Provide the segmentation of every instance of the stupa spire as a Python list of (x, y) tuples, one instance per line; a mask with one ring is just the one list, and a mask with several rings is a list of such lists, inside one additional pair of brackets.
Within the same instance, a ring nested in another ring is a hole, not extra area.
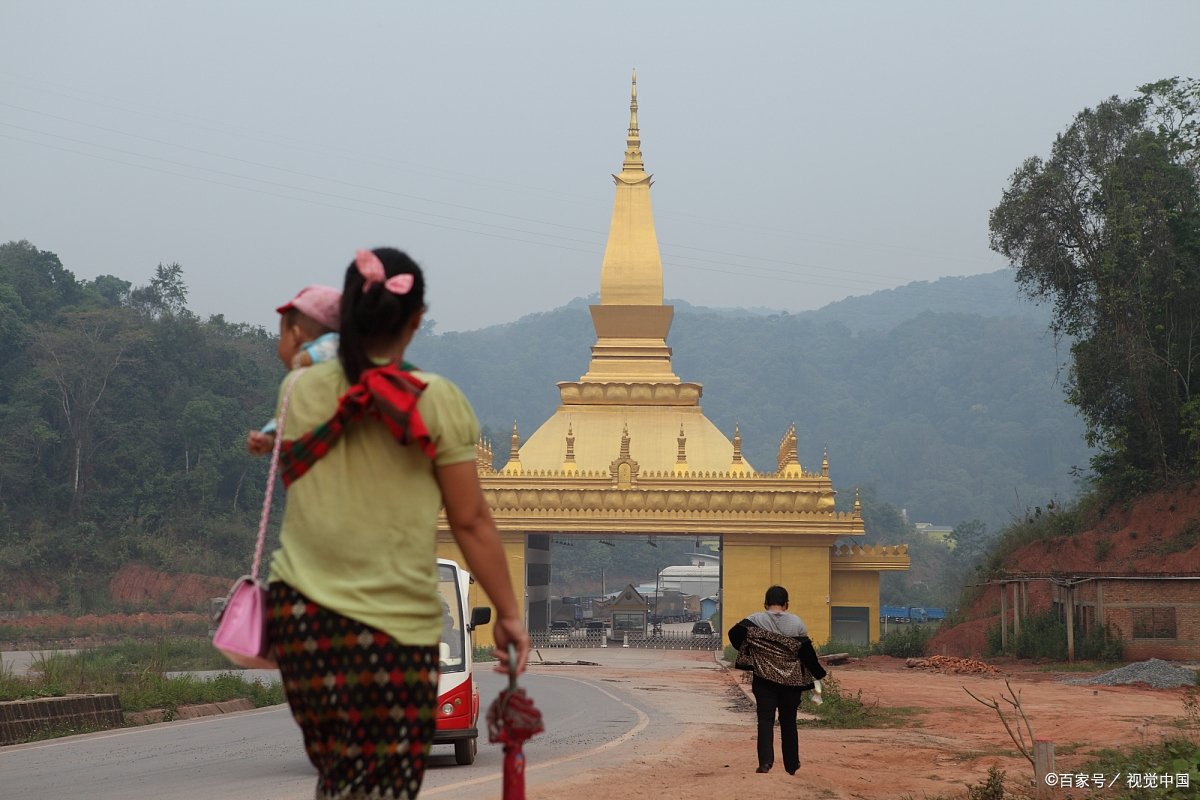
[(623, 164), (623, 171), (644, 172), (644, 166), (640, 149), (640, 133), (637, 118), (637, 96), (636, 71), (633, 69), (630, 111), (630, 121), (627, 138), (627, 147)]
[(514, 421), (513, 429), (511, 437), (510, 454), (509, 460), (503, 469), (506, 471), (514, 471), (518, 473), (523, 471), (522, 466), (520, 461), (519, 450), (520, 439), (516, 421)]
[(634, 73), (625, 154), (621, 172), (613, 176), (617, 187), (612, 218), (601, 273), (601, 305), (663, 306), (663, 284), (661, 260), (650, 201), (651, 176), (645, 172), (640, 145), (640, 132), (637, 114), (636, 72)]
[(674, 471), (677, 475), (689, 472), (686, 453), (686, 437), (682, 420), (681, 422), (679, 434), (677, 439), (678, 449), (677, 460)]
[(735, 421), (735, 432), (732, 440), (733, 448), (733, 456), (731, 465), (729, 471), (732, 474), (742, 474), (748, 472), (748, 468), (743, 460), (741, 449), (742, 442), (739, 425)]
[(575, 437), (573, 433), (573, 426), (569, 420), (568, 429), (565, 439), (566, 443), (566, 453), (563, 466), (563, 472), (569, 474), (578, 474), (578, 469), (574, 451)]

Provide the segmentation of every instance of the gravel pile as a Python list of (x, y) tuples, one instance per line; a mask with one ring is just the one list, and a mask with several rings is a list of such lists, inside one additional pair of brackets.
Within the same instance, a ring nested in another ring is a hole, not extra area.
[(1138, 662), (1089, 678), (1074, 679), (1068, 682), (1078, 685), (1105, 685), (1110, 686), (1144, 682), (1156, 688), (1166, 688), (1196, 684), (1196, 674), (1192, 669), (1175, 666), (1165, 661), (1157, 659), (1151, 659), (1144, 662)]

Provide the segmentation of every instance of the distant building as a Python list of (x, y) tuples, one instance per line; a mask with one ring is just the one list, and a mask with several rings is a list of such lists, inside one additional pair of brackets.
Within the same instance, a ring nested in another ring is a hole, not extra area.
[(935, 539), (943, 541), (950, 547), (954, 548), (954, 540), (950, 537), (953, 532), (953, 527), (947, 526), (936, 526), (929, 523), (914, 523), (914, 526), (918, 532), (922, 532)]
[(715, 563), (707, 563), (703, 566), (672, 566), (664, 568), (660, 573), (659, 582), (663, 590), (674, 590), (686, 595), (705, 597), (717, 594), (719, 590), (721, 573), (719, 560)]
[(710, 619), (716, 611), (718, 607), (718, 600), (716, 596), (712, 596), (701, 598), (700, 609), (700, 618), (706, 620)]

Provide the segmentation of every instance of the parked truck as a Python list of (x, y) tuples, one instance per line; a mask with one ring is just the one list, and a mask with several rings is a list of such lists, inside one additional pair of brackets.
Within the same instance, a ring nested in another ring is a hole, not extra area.
[(880, 606), (880, 618), (882, 622), (895, 623), (923, 623), (933, 621), (939, 621), (945, 619), (945, 610), (940, 608)]

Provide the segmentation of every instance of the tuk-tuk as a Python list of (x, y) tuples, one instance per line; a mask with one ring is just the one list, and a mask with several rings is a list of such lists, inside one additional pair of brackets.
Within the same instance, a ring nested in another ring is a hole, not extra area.
[(491, 608), (476, 607), (467, 615), (468, 590), (474, 578), (454, 561), (438, 558), (439, 593), (443, 604), (443, 626), (439, 650), (439, 675), (434, 744), (454, 744), (456, 764), (471, 765), (477, 752), (478, 722), (480, 707), (478, 690), (472, 678), (473, 650), (471, 632), (478, 626), (491, 622)]

